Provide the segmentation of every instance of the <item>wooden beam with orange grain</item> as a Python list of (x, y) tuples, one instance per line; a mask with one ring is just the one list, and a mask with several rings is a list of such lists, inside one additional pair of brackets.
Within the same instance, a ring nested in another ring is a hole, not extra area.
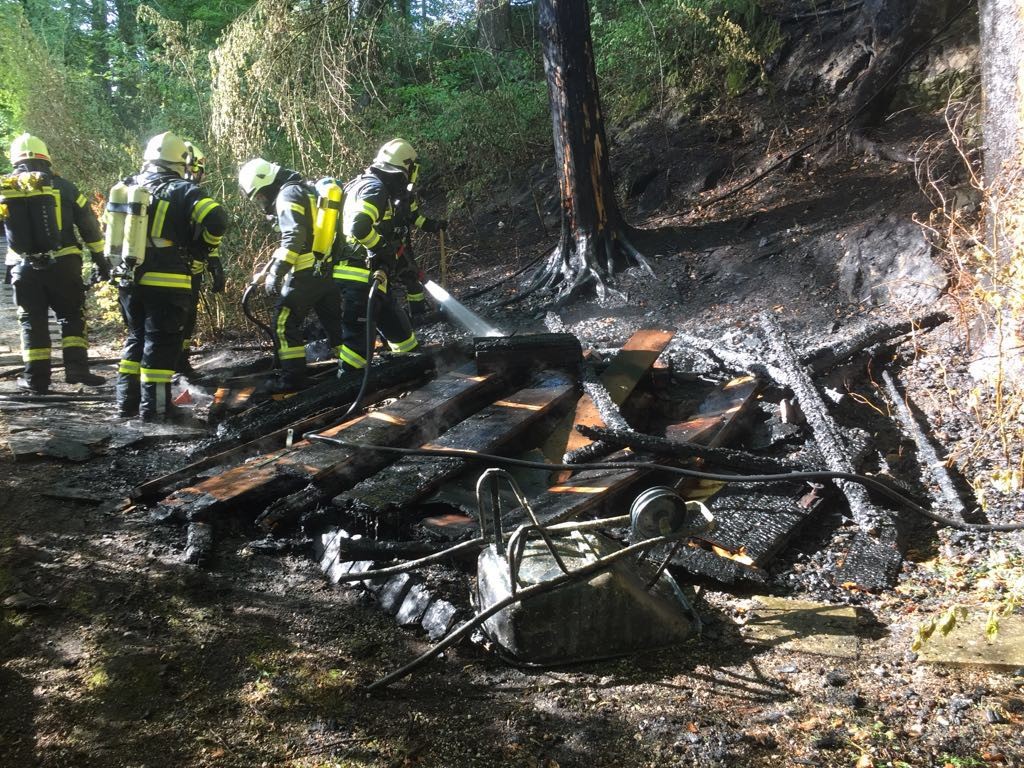
[[(346, 476), (354, 483), (387, 465), (394, 458), (381, 452), (353, 449), (315, 441), (301, 440), (291, 446), (261, 456), (258, 460), (235, 466), (193, 485), (179, 489), (160, 503), (163, 513), (191, 520), (205, 520), (222, 512), (244, 507), (255, 514), (269, 503), (319, 480)], [(505, 379), (497, 375), (479, 376), (464, 369), (444, 374), (387, 407), (324, 429), (320, 434), (342, 438), (353, 443), (387, 446), (417, 445), (427, 441), (457, 422), (504, 394), (508, 387)]]
[[(641, 329), (632, 335), (620, 349), (599, 379), (616, 406), (621, 406), (628, 398), (640, 380), (650, 369), (674, 335), (672, 331), (656, 329)], [(591, 426), (606, 426), (595, 404), (589, 395), (585, 394), (580, 397), (574, 413), (567, 416), (555, 429), (541, 449), (550, 462), (560, 462), (567, 452), (583, 447), (592, 441), (575, 431), (576, 424)]]
[[(551, 418), (568, 408), (578, 393), (577, 385), (567, 375), (555, 372), (546, 372), (536, 376), (530, 385), (496, 401), (425, 444), (424, 448), (467, 450), (480, 453), (501, 453), (515, 448), (543, 421)], [(488, 466), (455, 456), (447, 457), (435, 456), (406, 456), (388, 467), (387, 471), (370, 476), (353, 487), (334, 497), (332, 504), (353, 514), (370, 517), (378, 524), (390, 523), (400, 525), (413, 520), (412, 507), (435, 491), (442, 483), (471, 467), (478, 467), (481, 472)]]
[[(556, 482), (535, 502), (535, 510), (541, 519), (547, 521), (569, 520), (579, 516), (639, 483), (650, 474), (650, 470), (640, 467), (634, 469), (607, 470), (585, 469), (565, 478), (563, 473), (556, 477)], [(688, 436), (689, 441), (699, 444), (719, 446), (728, 441), (735, 431), (737, 421), (754, 401), (758, 383), (748, 376), (727, 383), (711, 392), (699, 408), (697, 414), (683, 422), (668, 427), (666, 431), (678, 436)], [(603, 460), (608, 462), (627, 460), (633, 454), (627, 449), (615, 453)], [(620, 509), (617, 513), (625, 513), (628, 509)]]

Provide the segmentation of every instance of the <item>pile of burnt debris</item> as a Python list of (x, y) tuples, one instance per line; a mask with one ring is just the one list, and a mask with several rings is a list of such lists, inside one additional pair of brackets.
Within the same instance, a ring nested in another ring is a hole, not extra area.
[[(949, 319), (938, 312), (912, 321), (864, 326), (818, 349), (796, 350), (771, 315), (758, 319), (761, 341), (750, 355), (702, 339), (657, 329), (639, 330), (617, 351), (584, 351), (577, 337), (564, 333), (486, 338), (374, 361), (367, 376), (371, 402), (352, 416), (347, 415), (363, 383), (358, 376), (338, 381), (327, 367), (311, 387), (288, 399), (253, 404), (254, 378), (241, 374), (211, 387), (203, 411), (218, 429), (196, 447), (194, 463), (133, 488), (129, 503), (148, 507), (155, 519), (187, 525), (186, 560), (201, 564), (210, 561), (221, 526), (253, 526), (261, 536), (249, 546), (259, 552), (312, 551), (329, 580), (368, 588), (403, 626), (420, 626), (443, 647), (480, 627), (498, 648), (519, 659), (539, 662), (598, 657), (680, 640), (700, 628), (687, 588), (699, 582), (727, 589), (766, 583), (767, 568), (809, 521), (842, 520), (831, 534), (826, 579), (838, 589), (876, 591), (894, 585), (901, 565), (901, 520), (964, 520), (961, 499), (890, 372), (880, 372), (897, 432), (916, 445), (917, 476), (887, 479), (875, 466), (865, 480), (864, 457), (877, 456), (864, 432), (839, 424), (820, 377), (855, 359), (889, 360), (900, 345)], [(718, 362), (720, 376), (691, 375), (663, 362), (670, 341)], [(577, 625), (578, 632), (552, 631), (550, 617)]]

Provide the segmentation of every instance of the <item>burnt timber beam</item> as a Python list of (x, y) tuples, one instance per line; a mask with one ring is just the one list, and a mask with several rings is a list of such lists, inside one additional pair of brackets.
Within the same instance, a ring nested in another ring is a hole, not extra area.
[[(808, 366), (813, 373), (820, 373), (843, 363), (871, 347), (890, 342), (905, 335), (934, 328), (950, 320), (950, 316), (943, 312), (932, 312), (911, 320), (869, 325), (861, 328), (835, 342), (825, 344), (800, 354), (800, 362)], [(774, 369), (757, 356), (725, 348), (718, 342), (692, 335), (677, 332), (676, 337), (678, 341), (717, 361), (729, 370), (753, 372), (759, 374), (766, 372), (773, 378), (777, 378)]]
[[(229, 417), (218, 425), (216, 438), (200, 446), (197, 450), (203, 455), (211, 455), (279, 430), (316, 412), (350, 404), (358, 394), (362, 381), (360, 374), (340, 379), (332, 377), (288, 399), (277, 401), (267, 401), (234, 416)], [(431, 375), (438, 366), (438, 355), (430, 353), (414, 353), (376, 361), (371, 365), (368, 392), (400, 386), (414, 386)], [(440, 355), (450, 351), (457, 361), (458, 352), (443, 349)]]
[(938, 456), (930, 441), (917, 422), (905, 397), (900, 392), (891, 374), (887, 371), (882, 371), (882, 378), (885, 391), (904, 435), (913, 441), (917, 449), (918, 463), (923, 469), (927, 477), (938, 491), (938, 500), (945, 514), (960, 522), (965, 520), (966, 511), (962, 498), (956, 489), (943, 461)]
[[(259, 461), (240, 465), (191, 486), (180, 489), (160, 503), (164, 515), (192, 520), (206, 520), (223, 512), (244, 507), (254, 513), (276, 500), (310, 485), (328, 498), (390, 463), (392, 458), (380, 452), (350, 450), (320, 442), (301, 440), (291, 446), (266, 455)], [(394, 446), (429, 440), (449, 425), (478, 410), (509, 387), (500, 376), (478, 376), (462, 371), (453, 371), (439, 377), (387, 407), (324, 430), (323, 435), (345, 438), (355, 443)]]
[[(836, 560), (836, 567), (830, 577), (836, 585), (874, 591), (890, 587), (895, 583), (902, 557), (897, 545), (897, 532), (891, 519), (872, 504), (864, 487), (847, 480), (836, 480), (836, 484), (847, 499), (853, 520), (858, 529), (847, 552)], [(817, 446), (828, 469), (833, 471), (851, 473), (855, 472), (846, 443), (807, 371), (795, 354), (783, 330), (771, 315), (765, 313), (761, 315), (762, 328), (777, 364), (781, 383), (793, 391), (810, 428)]]
[(483, 337), (474, 339), (474, 346), (477, 371), (482, 375), (492, 373), (507, 374), (546, 370), (560, 370), (577, 377), (582, 360), (582, 348), (578, 337), (568, 333), (542, 333), (533, 335), (498, 337)]
[[(624, 404), (641, 379), (650, 369), (672, 338), (674, 332), (660, 329), (641, 329), (634, 333), (617, 352), (606, 370), (602, 373), (598, 382), (584, 381), (584, 395), (579, 399), (574, 413), (570, 414), (556, 427), (543, 447), (543, 453), (552, 461), (560, 462), (566, 457), (574, 457), (576, 452), (593, 442), (572, 428), (577, 425), (604, 426), (608, 424), (602, 410), (612, 419), (619, 415), (616, 407)], [(568, 474), (563, 473), (560, 477), (567, 478)], [(565, 463), (575, 463), (575, 459)]]
[[(346, 413), (350, 403), (346, 403), (293, 423), (243, 444), (205, 457), (177, 470), (147, 481), (129, 491), (129, 498), (135, 503), (155, 501), (186, 485), (197, 481), (201, 474), (215, 467), (237, 464), (252, 456), (286, 447), (290, 433), (295, 440), (308, 432), (339, 423)], [(399, 396), (421, 379), (417, 378), (402, 382), (393, 387), (374, 391), (373, 400), (377, 401)]]
[(756, 455), (745, 451), (702, 445), (699, 441), (679, 442), (630, 430), (625, 430), (579, 426), (579, 430), (592, 439), (602, 441), (618, 449), (628, 448), (634, 451), (681, 459), (698, 459), (710, 466), (761, 474), (771, 474), (803, 470), (807, 468), (791, 462)]
[[(486, 453), (499, 453), (517, 444), (540, 422), (567, 407), (578, 391), (572, 381), (563, 374), (548, 372), (538, 376), (531, 385), (499, 400), (448, 430), (423, 447), (460, 449)], [(465, 470), (470, 462), (460, 457), (414, 456), (404, 458), (391, 465), (387, 471), (367, 478), (348, 490), (334, 497), (332, 505), (356, 516), (381, 520), (398, 516), (431, 494), (444, 482)]]
[[(773, 316), (763, 312), (761, 316), (761, 326), (776, 364), (778, 382), (789, 388), (795, 395), (827, 468), (832, 471), (852, 474), (856, 472), (850, 457), (846, 442), (838, 426), (829, 413), (827, 405), (812, 381), (805, 367), (796, 354), (786, 334)], [(870, 501), (863, 486), (849, 481), (837, 480), (836, 484), (847, 499), (854, 522), (866, 533), (876, 532), (880, 524), (881, 513)]]

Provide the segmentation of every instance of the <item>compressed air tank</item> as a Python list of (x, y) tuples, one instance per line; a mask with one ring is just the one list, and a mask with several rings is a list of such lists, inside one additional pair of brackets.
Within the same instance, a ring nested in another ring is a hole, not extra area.
[(314, 226), (313, 252), (322, 258), (330, 252), (336, 235), (338, 219), (341, 211), (343, 194), (341, 186), (331, 180), (317, 184), (318, 196), (316, 218)]
[(109, 190), (105, 219), (106, 227), (104, 253), (110, 263), (115, 264), (121, 259), (123, 246), (128, 198), (128, 187), (124, 182), (120, 181)]
[(132, 186), (127, 189), (128, 206), (129, 210), (125, 219), (122, 257), (125, 263), (134, 266), (138, 266), (144, 261), (148, 232), (148, 208), (152, 199), (151, 193), (142, 186)]

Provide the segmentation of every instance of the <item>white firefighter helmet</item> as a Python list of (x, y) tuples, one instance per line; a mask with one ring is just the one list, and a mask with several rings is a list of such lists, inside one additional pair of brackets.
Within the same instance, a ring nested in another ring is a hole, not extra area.
[(240, 188), (247, 198), (252, 199), (259, 191), (273, 183), (280, 169), (279, 165), (270, 162), (262, 158), (253, 158), (244, 164), (240, 169), (238, 179)]

